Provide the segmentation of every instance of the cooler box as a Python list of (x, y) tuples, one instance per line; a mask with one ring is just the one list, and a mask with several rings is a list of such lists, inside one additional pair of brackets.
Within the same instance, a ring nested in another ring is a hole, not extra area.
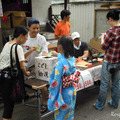
[(36, 76), (35, 74), (36, 78), (37, 79), (48, 81), (49, 81), (49, 76), (52, 72), (52, 71), (58, 60), (57, 57), (49, 57), (45, 56), (41, 56), (39, 57), (35, 57), (35, 72)]

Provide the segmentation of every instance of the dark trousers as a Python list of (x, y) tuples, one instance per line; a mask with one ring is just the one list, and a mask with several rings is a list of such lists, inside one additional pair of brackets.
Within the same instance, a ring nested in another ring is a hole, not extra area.
[(13, 80), (9, 79), (5, 79), (1, 80), (3, 81), (1, 85), (0, 86), (3, 100), (4, 106), (3, 118), (9, 119), (13, 117), (12, 116), (14, 105), (14, 101), (12, 101), (10, 95), (11, 97), (12, 87), (12, 82), (11, 81)]

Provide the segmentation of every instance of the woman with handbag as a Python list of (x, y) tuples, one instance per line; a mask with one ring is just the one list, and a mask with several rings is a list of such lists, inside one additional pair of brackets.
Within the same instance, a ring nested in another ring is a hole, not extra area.
[(28, 38), (28, 31), (25, 26), (20, 26), (16, 28), (14, 32), (14, 37), (12, 41), (6, 43), (0, 55), (0, 89), (1, 87), (2, 96), (4, 104), (4, 108), (3, 117), (2, 115), (3, 119), (4, 120), (12, 120), (12, 115), (15, 102), (13, 101), (11, 97), (12, 85), (13, 81), (12, 83), (13, 78), (12, 80), (9, 75), (9, 71), (11, 67), (10, 61), (11, 62), (10, 56), (11, 46), (13, 46), (12, 52), (13, 66), (15, 66), (14, 69), (16, 66), (15, 49), (15, 45), (12, 44), (17, 44), (17, 53), (20, 66), (20, 68), (26, 76), (30, 76), (32, 74), (28, 71), (26, 71), (26, 69), (24, 65), (25, 60), (25, 56), (26, 57), (31, 53), (37, 49), (34, 47), (29, 50), (31, 51), (28, 51), (28, 53), (24, 55), (24, 53), (22, 47), (21, 48), (20, 44), (24, 44)]

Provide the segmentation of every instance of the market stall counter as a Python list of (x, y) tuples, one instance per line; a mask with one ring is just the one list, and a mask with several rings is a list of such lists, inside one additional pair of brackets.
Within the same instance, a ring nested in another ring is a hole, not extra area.
[[(91, 86), (95, 84), (93, 83), (98, 80), (100, 80), (101, 69), (102, 65), (101, 67), (101, 62), (97, 62), (95, 63), (94, 63), (90, 66), (87, 68), (85, 68), (77, 67), (78, 70), (80, 70), (81, 74), (79, 82), (77, 85), (77, 91), (79, 91), (86, 88)], [(35, 91), (37, 91), (37, 95), (38, 107), (37, 105), (39, 116), (39, 120), (40, 120), (44, 117), (47, 116), (53, 112), (47, 112), (47, 113), (43, 115), (40, 111), (41, 111), (41, 99), (40, 95), (41, 97), (40, 93), (41, 94), (40, 90), (44, 87), (49, 86), (49, 85), (48, 81), (38, 79), (32, 78), (30, 78), (25, 81), (25, 86), (30, 88)], [(24, 100), (23, 102), (26, 106), (27, 104), (24, 103)]]

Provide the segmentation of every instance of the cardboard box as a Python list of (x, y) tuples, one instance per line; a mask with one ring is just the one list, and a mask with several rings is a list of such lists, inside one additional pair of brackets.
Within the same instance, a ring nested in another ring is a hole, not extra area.
[(58, 60), (57, 57), (51, 57), (41, 56), (39, 57), (35, 57), (35, 69), (36, 79), (45, 80), (45, 81), (49, 81), (49, 76), (52, 72), (52, 71)]
[(92, 38), (90, 41), (89, 45), (102, 53), (106, 52), (105, 51), (101, 49), (101, 40), (97, 38)]
[[(22, 25), (26, 26), (26, 15), (24, 11), (8, 11), (3, 14), (9, 18), (7, 19), (6, 23), (3, 23), (3, 20), (1, 20), (1, 27), (4, 28), (12, 28), (16, 27), (20, 25)], [(3, 18), (2, 17), (2, 19), (3, 19)]]

